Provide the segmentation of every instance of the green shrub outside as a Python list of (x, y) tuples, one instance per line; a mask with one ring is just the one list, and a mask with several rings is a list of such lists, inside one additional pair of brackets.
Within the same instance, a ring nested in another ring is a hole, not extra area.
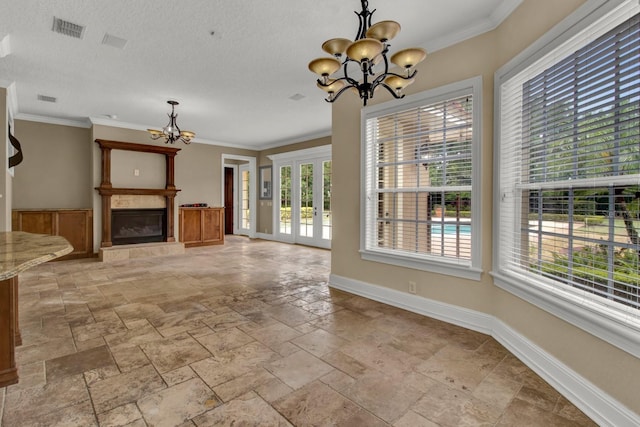
[[(606, 289), (609, 283), (608, 270), (608, 256), (607, 249), (603, 247), (587, 247), (573, 252), (573, 265), (571, 270), (574, 281), (581, 282), (588, 286), (593, 285)], [(639, 296), (637, 289), (640, 285), (640, 273), (638, 269), (638, 253), (632, 250), (624, 250), (615, 252), (613, 275), (614, 288), (616, 292)], [(569, 279), (569, 256), (554, 254), (554, 262), (543, 263), (541, 267), (542, 272), (550, 275), (556, 278)]]
[[(291, 222), (291, 207), (280, 207), (280, 220), (282, 221)], [(313, 217), (313, 207), (300, 207), (301, 214), (301, 218), (305, 219)]]

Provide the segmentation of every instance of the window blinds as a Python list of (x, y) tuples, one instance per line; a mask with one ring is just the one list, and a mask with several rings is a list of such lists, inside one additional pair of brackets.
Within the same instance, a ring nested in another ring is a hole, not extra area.
[(367, 187), (367, 200), (366, 219), (367, 225), (366, 246), (370, 249), (424, 256), (441, 257), (463, 260), (468, 264), (471, 257), (472, 224), (471, 219), (472, 167), (472, 94), (370, 118), (365, 122)]
[(500, 198), (500, 220), (498, 262), (501, 270), (520, 274), (551, 287), (568, 291), (590, 303), (614, 308), (639, 316), (640, 268), (639, 213), (640, 197), (640, 17), (637, 6), (630, 2), (501, 85)]

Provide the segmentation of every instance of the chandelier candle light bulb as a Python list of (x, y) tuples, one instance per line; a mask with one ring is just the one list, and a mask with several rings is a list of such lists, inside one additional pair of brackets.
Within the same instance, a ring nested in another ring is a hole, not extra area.
[[(387, 42), (395, 37), (399, 32), (401, 28), (397, 22), (388, 20), (378, 22), (372, 25), (371, 21), (374, 10), (369, 12), (367, 0), (361, 0), (362, 9), (360, 13), (356, 12), (359, 18), (359, 28), (355, 41), (343, 38), (335, 38), (325, 41), (322, 45), (322, 49), (334, 58), (317, 58), (309, 63), (309, 69), (320, 77), (317, 81), (317, 86), (328, 93), (327, 102), (333, 102), (344, 92), (350, 88), (360, 96), (366, 107), (368, 99), (372, 98), (375, 90), (380, 86), (384, 87), (397, 99), (405, 97), (401, 90), (413, 83), (417, 71), (412, 68), (426, 58), (426, 52), (420, 48), (412, 48), (401, 50), (391, 57), (391, 62), (404, 70), (405, 74), (394, 73), (389, 71), (389, 61), (386, 57), (390, 46)], [(349, 74), (349, 67), (352, 63), (356, 63), (361, 76), (354, 78)], [(374, 66), (383, 60), (384, 70), (379, 73), (375, 73)], [(334, 78), (330, 77), (342, 67), (344, 75)]]

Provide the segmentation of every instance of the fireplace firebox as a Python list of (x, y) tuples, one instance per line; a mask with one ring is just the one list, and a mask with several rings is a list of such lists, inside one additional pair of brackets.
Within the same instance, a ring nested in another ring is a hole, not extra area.
[(166, 241), (166, 209), (112, 209), (111, 240), (114, 245), (119, 245), (143, 243), (158, 242), (162, 242)]

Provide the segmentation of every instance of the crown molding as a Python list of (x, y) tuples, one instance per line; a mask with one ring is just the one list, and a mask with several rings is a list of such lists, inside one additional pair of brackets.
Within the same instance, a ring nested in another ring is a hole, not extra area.
[(91, 124), (89, 120), (75, 120), (52, 117), (21, 113), (19, 113), (14, 116), (14, 119), (44, 123), (67, 126), (83, 128), (91, 128)]
[(480, 35), (495, 29), (521, 4), (523, 0), (503, 0), (501, 4), (485, 19), (477, 24), (454, 33), (428, 41), (424, 46), (428, 52), (434, 52), (448, 47), (466, 40)]
[[(89, 119), (93, 125), (97, 125), (122, 128), (147, 132), (147, 130), (153, 126), (148, 126), (115, 120), (114, 119), (99, 117), (89, 117)], [(250, 150), (255, 151), (260, 151), (260, 149), (256, 147), (247, 145), (236, 144), (201, 138), (196, 137), (190, 141), (193, 143), (226, 147)]]
[(313, 133), (306, 134), (291, 138), (255, 147), (254, 150), (262, 151), (265, 150), (284, 146), (312, 140), (331, 136), (332, 134), (331, 129), (325, 129), (320, 131)]

